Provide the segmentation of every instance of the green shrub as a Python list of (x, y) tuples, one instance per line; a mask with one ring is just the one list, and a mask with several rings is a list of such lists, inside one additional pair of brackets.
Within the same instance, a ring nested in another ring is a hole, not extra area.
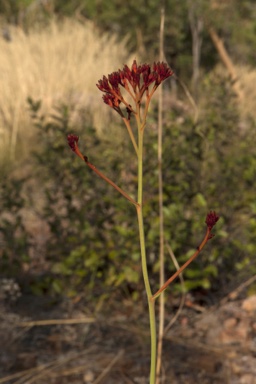
[(5, 276), (19, 276), (21, 273), (23, 265), (29, 263), (30, 259), (30, 251), (32, 244), (32, 239), (25, 225), (25, 215), (24, 211), (27, 207), (26, 200), (23, 193), (23, 187), (27, 180), (27, 178), (18, 178), (13, 176), (11, 177), (7, 175), (1, 180), (0, 187), (0, 204), (1, 208), (0, 227), (0, 264), (1, 274)]
[[(22, 264), (30, 262), (30, 256), (35, 245), (25, 224), (24, 208), (39, 213), (41, 219), (48, 225), (49, 233), (44, 256), (50, 273), (44, 280), (54, 291), (73, 295), (86, 289), (86, 294), (96, 296), (114, 286), (130, 292), (136, 297), (143, 288), (140, 284), (139, 246), (134, 223), (134, 209), (109, 186), (104, 183), (70, 152), (66, 142), (66, 135), (72, 131), (79, 134), (83, 151), (95, 165), (135, 198), (136, 166), (126, 132), (115, 125), (99, 137), (92, 126), (90, 113), (86, 110), (80, 112), (78, 123), (74, 129), (69, 122), (73, 107), (59, 106), (51, 116), (42, 116), (40, 110), (40, 103), (29, 99), (33, 119), (38, 131), (37, 143), (33, 154), (34, 170), (27, 178), (9, 176), (1, 182), (0, 195), (2, 209), (0, 230), (1, 240), (1, 267), (9, 276), (18, 273)], [(205, 79), (204, 91), (207, 95), (198, 125), (194, 125), (188, 114), (173, 110), (165, 118), (163, 167), (164, 171), (164, 201), (165, 239), (173, 250), (180, 263), (184, 262), (199, 243), (202, 235), (202, 221), (208, 209), (214, 209), (221, 215), (216, 238), (184, 274), (187, 290), (199, 287), (219, 289), (228, 285), (234, 278), (243, 279), (256, 269), (254, 258), (256, 229), (255, 218), (256, 207), (254, 190), (256, 155), (254, 146), (255, 132), (252, 122), (247, 122), (247, 130), (240, 128), (242, 124), (228, 79), (212, 76)], [(158, 253), (159, 241), (158, 233), (157, 140), (156, 117), (153, 110), (145, 139), (145, 215), (145, 231), (150, 268), (157, 288)], [(42, 197), (41, 201), (36, 200), (38, 195), (26, 196), (24, 189), (32, 178)], [(171, 260), (165, 264), (167, 276), (175, 270)], [(36, 291), (45, 290), (44, 285), (40, 279)], [(177, 280), (176, 289), (180, 288)]]

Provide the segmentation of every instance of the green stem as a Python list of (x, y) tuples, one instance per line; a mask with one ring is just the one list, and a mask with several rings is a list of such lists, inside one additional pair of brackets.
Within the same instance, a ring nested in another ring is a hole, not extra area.
[(155, 308), (155, 302), (152, 298), (152, 294), (149, 279), (148, 273), (146, 256), (145, 239), (143, 219), (143, 213), (142, 209), (143, 201), (143, 137), (145, 122), (141, 124), (138, 116), (137, 124), (138, 122), (138, 203), (137, 210), (140, 242), (142, 270), (145, 287), (148, 301), (149, 315), (150, 324), (151, 344), (151, 357), (150, 380), (150, 384), (155, 384), (156, 368), (156, 331)]
[(129, 120), (127, 118), (123, 117), (123, 120), (126, 126), (132, 142), (134, 148), (137, 155), (138, 157), (138, 147), (132, 131)]

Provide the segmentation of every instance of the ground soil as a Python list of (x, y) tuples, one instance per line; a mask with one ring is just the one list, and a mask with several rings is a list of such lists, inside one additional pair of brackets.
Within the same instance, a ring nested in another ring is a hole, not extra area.
[[(82, 301), (59, 300), (54, 302), (51, 298), (22, 295), (14, 304), (1, 303), (0, 342), (0, 383), (15, 384), (29, 383), (44, 384), (126, 384), (148, 384), (148, 379), (150, 352), (147, 310), (142, 306), (126, 299), (121, 302), (109, 305), (107, 310), (99, 310), (95, 317)], [(188, 297), (179, 318), (165, 334), (161, 383), (172, 384), (205, 384), (252, 384), (256, 383), (256, 307), (254, 302), (239, 296), (226, 298), (214, 306), (200, 306)], [(178, 308), (172, 308), (172, 313), (166, 312), (166, 325), (171, 320)], [(44, 320), (51, 320), (53, 324), (45, 324)], [(74, 324), (74, 318), (78, 323)]]

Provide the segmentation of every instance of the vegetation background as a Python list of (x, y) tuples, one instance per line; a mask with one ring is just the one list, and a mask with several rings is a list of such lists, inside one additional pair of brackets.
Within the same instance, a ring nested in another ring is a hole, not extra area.
[[(17, 279), (23, 290), (35, 294), (68, 295), (100, 304), (104, 299), (118, 295), (138, 300), (143, 293), (137, 236), (137, 225), (133, 210), (123, 198), (97, 178), (71, 153), (66, 143), (66, 133), (79, 134), (83, 151), (96, 166), (131, 194), (135, 194), (136, 166), (128, 136), (119, 118), (102, 103), (101, 95), (95, 85), (99, 79), (136, 58), (139, 63), (158, 61), (159, 43), (160, 2), (156, 0), (131, 0), (124, 3), (119, 0), (17, 0), (13, 2), (2, 0), (0, 4), (0, 19), (2, 34), (0, 41), (0, 251), (1, 276)], [(208, 298), (220, 297), (256, 272), (256, 201), (255, 197), (256, 159), (255, 137), (256, 133), (255, 83), (256, 79), (256, 3), (252, 0), (208, 1), (204, 0), (186, 1), (166, 0), (165, 45), (166, 60), (193, 96), (193, 103), (179, 83), (173, 79), (164, 85), (164, 150), (163, 154), (165, 238), (180, 263), (184, 262), (199, 243), (204, 232), (204, 219), (208, 210), (215, 209), (221, 217), (214, 239), (184, 274), (186, 290), (207, 293)], [(151, 106), (147, 127), (145, 161), (145, 212), (147, 248), (153, 286), (158, 286), (158, 250), (159, 246), (157, 168), (157, 100)], [(168, 276), (175, 268), (167, 255), (166, 267)], [(178, 280), (171, 291), (176, 294), (181, 289)]]

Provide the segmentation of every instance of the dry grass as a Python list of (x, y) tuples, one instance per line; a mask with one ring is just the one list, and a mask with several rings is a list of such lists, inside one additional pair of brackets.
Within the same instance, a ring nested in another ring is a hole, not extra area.
[(241, 113), (244, 117), (248, 116), (252, 118), (256, 121), (256, 68), (248, 67), (250, 66), (237, 66), (236, 71), (237, 69), (238, 78), (240, 81), (241, 85), (241, 89), (243, 93), (243, 99), (241, 103), (240, 108)]
[(67, 20), (59, 24), (53, 22), (47, 29), (31, 32), (28, 36), (20, 29), (11, 29), (11, 42), (0, 39), (0, 89), (0, 153), (6, 155), (6, 150), (10, 151), (12, 158), (15, 157), (18, 142), (20, 137), (27, 139), (33, 135), (33, 128), (30, 121), (26, 99), (29, 95), (36, 100), (41, 99), (45, 109), (49, 109), (59, 101), (75, 103), (78, 110), (81, 106), (88, 107), (92, 113), (94, 125), (100, 130), (107, 123), (108, 107), (101, 104), (101, 96), (95, 85), (102, 76), (122, 67), (125, 62), (131, 63), (125, 47), (125, 42), (118, 43), (115, 36), (100, 35), (90, 22), (83, 25), (75, 21)]

